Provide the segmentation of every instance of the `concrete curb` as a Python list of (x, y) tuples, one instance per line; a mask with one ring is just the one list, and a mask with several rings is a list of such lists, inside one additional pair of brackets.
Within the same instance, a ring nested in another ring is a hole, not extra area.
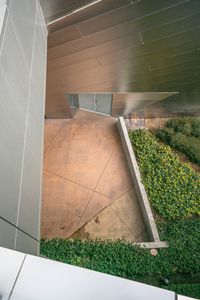
[(127, 129), (123, 117), (119, 117), (117, 123), (119, 132), (124, 150), (128, 164), (129, 169), (137, 196), (143, 217), (147, 230), (148, 235), (151, 243), (138, 243), (140, 246), (148, 248), (158, 248), (167, 247), (166, 242), (161, 242), (159, 236), (155, 221), (152, 212), (144, 186), (142, 182), (141, 176), (134, 151), (129, 138)]
[(150, 249), (163, 248), (167, 248), (168, 246), (166, 242), (164, 241), (159, 241), (155, 242), (146, 242), (140, 243), (136, 243), (134, 244), (143, 248)]

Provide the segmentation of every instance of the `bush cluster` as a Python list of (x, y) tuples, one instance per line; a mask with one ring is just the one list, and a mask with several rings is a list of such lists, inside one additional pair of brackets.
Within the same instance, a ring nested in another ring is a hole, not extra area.
[(175, 130), (175, 132), (179, 132), (184, 134), (188, 136), (200, 137), (200, 118), (197, 118), (185, 117), (183, 118), (171, 119), (166, 123), (166, 127), (171, 128)]
[(193, 136), (187, 136), (187, 135), (180, 132), (176, 132), (173, 128), (167, 128), (159, 129), (156, 132), (156, 136), (160, 139), (174, 148), (185, 154), (192, 162), (197, 163), (200, 165), (200, 138), (197, 138)]
[(181, 219), (195, 215), (200, 215), (200, 175), (196, 172), (187, 164), (180, 161), (177, 155), (173, 153), (170, 147), (160, 144), (156, 138), (148, 130), (141, 129), (129, 132), (130, 139), (135, 150), (143, 180), (144, 185), (147, 192), (150, 203), (163, 217), (169, 220)]
[(84, 241), (78, 240), (66, 240), (62, 239), (44, 240), (41, 241), (41, 254), (55, 260), (66, 263), (94, 270), (121, 277), (144, 282), (149, 283), (148, 278), (158, 278), (158, 286), (162, 286), (161, 278), (166, 275), (170, 280), (170, 284), (175, 283), (171, 279), (174, 274), (192, 273), (194, 274), (200, 272), (200, 261), (199, 257), (200, 239), (200, 219), (187, 221), (177, 221), (159, 224), (159, 229), (162, 239), (167, 240), (169, 244), (169, 248), (158, 249), (158, 256), (152, 256), (149, 250), (137, 247), (122, 241), (109, 241), (88, 240)]

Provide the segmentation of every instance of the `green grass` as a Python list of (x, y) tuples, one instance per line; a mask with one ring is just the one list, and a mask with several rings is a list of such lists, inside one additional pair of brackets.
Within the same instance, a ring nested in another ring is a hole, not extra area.
[(147, 130), (140, 129), (138, 130), (129, 132), (129, 136), (134, 148), (136, 154), (144, 185), (148, 195), (149, 200), (153, 208), (167, 220), (171, 220), (188, 218), (196, 215), (200, 215), (200, 175), (196, 172), (187, 164), (182, 162), (179, 158), (171, 149), (171, 148), (162, 144)]

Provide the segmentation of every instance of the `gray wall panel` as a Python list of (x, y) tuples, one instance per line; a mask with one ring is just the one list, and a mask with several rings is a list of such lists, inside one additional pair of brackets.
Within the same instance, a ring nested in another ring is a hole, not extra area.
[(22, 183), (21, 187), (20, 204), (18, 223), (18, 227), (37, 239), (39, 238), (39, 232), (40, 230), (38, 224), (40, 223), (39, 218), (40, 218), (39, 214), (41, 201), (41, 177), (42, 169), (43, 127), (44, 122), (43, 113), (41, 107), (41, 102), (39, 106), (38, 100), (44, 99), (42, 97), (38, 97), (32, 83), (31, 88), (29, 102), (29, 107), (27, 124), (26, 137), (24, 157)]
[(21, 174), (24, 141), (25, 127), (26, 116), (24, 107), (21, 100), (13, 88), (11, 88), (10, 84), (4, 75), (0, 73), (0, 99), (1, 97), (0, 106), (0, 141), (1, 139), (0, 148), (0, 215), (15, 224), (17, 219), (17, 210), (19, 198), (19, 194)]
[(9, 6), (9, 12), (12, 19), (13, 24), (19, 39), (21, 45), (23, 50), (29, 67), (30, 67), (31, 63), (31, 59), (33, 43), (34, 27), (36, 11), (36, 2), (32, 0), (11, 0)]
[(15, 235), (16, 231), (15, 227), (14, 227), (8, 223), (1, 219), (0, 220), (0, 243), (1, 247), (10, 248), (8, 249), (13, 249), (14, 247)]
[(23, 54), (21, 50), (18, 38), (15, 33), (14, 27), (13, 27), (11, 18), (9, 16), (8, 19), (4, 36), (3, 44), (0, 59), (1, 70), (8, 80), (17, 97), (21, 99), (21, 108), (26, 112), (28, 100), (29, 82), (29, 71), (27, 68)]
[[(45, 91), (44, 87), (46, 86), (46, 75), (45, 77), (46, 71), (45, 73), (46, 65), (46, 48), (47, 46), (46, 41), (44, 38), (44, 34), (43, 30), (41, 26), (41, 20), (38, 13), (37, 12), (36, 20), (35, 37), (35, 41), (33, 51), (32, 75), (31, 76), (37, 92), (39, 96), (38, 100), (39, 99), (44, 99), (45, 95)], [(43, 106), (43, 101), (39, 101), (38, 103), (42, 108)]]
[(38, 255), (39, 253), (39, 243), (35, 240), (22, 232), (18, 230), (17, 231), (16, 246), (16, 250), (22, 252), (34, 255)]
[(8, 7), (8, 19), (3, 31), (4, 37), (0, 41), (0, 66), (0, 124), (1, 128), (0, 135), (1, 142), (0, 147), (0, 216), (12, 224), (15, 232), (17, 227), (26, 233), (18, 232), (16, 239), (6, 228), (11, 227), (1, 227), (5, 234), (0, 235), (0, 246), (4, 246), (7, 241), (6, 234), (6, 230), (10, 240), (10, 248), (15, 248), (22, 251), (34, 254), (38, 253), (39, 243), (33, 238), (40, 239), (40, 216), (42, 156), (43, 150), (43, 134), (45, 91), (47, 34), (45, 25), (38, 0), (11, 0)]

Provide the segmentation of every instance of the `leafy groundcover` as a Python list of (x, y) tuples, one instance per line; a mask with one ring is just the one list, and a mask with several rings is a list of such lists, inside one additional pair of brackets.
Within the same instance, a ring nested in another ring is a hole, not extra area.
[(186, 296), (193, 297), (198, 299), (200, 296), (200, 284), (176, 284), (178, 285), (173, 284), (175, 285), (170, 285), (169, 284), (168, 289), (174, 291), (178, 294), (184, 295)]
[[(162, 287), (164, 283), (164, 278), (169, 279), (169, 285), (163, 286), (166, 288), (172, 289), (173, 285), (177, 285), (177, 274), (181, 279), (184, 275), (183, 283), (186, 284), (190, 283), (195, 284), (200, 280), (200, 259), (199, 255), (200, 243), (200, 219), (195, 220), (171, 222), (159, 224), (159, 229), (162, 240), (166, 240), (170, 243), (168, 248), (158, 249), (158, 255), (153, 257), (148, 249), (143, 249), (121, 241), (108, 241), (88, 240), (84, 241), (78, 240), (74, 240), (54, 239), (49, 241), (45, 240), (41, 240), (41, 254), (51, 259), (70, 264), (133, 280), (137, 280), (146, 283)], [(194, 285), (193, 290), (197, 287), (196, 293), (200, 293), (198, 285)], [(200, 294), (197, 295), (200, 299)]]
[(129, 132), (130, 139), (133, 145), (137, 157), (145, 188), (148, 194), (149, 201), (156, 211), (160, 213), (165, 219), (170, 220), (181, 219), (195, 215), (200, 215), (200, 175), (192, 169), (190, 165), (182, 162), (176, 154), (172, 151), (170, 147), (161, 144), (148, 130), (141, 129)]

